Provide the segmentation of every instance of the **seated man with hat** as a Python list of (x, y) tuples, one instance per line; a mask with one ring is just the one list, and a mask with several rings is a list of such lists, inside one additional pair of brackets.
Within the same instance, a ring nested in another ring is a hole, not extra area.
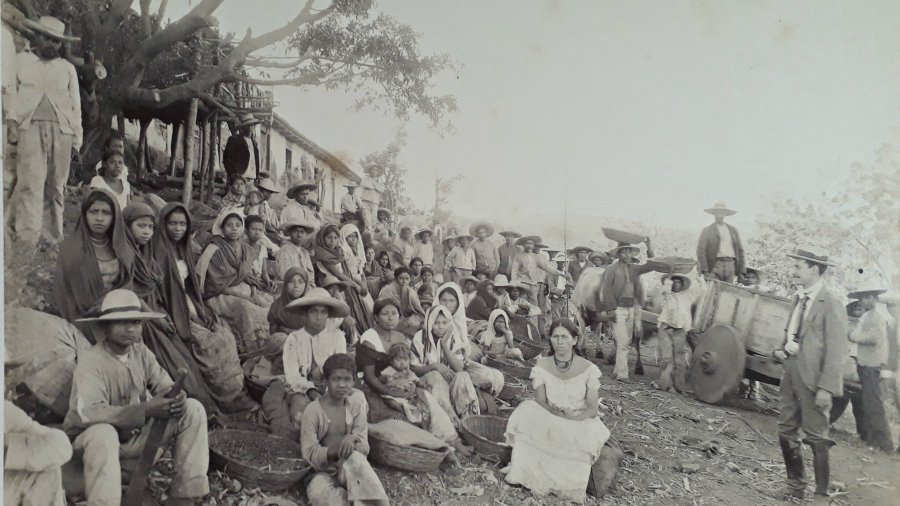
[(792, 260), (792, 278), (801, 288), (797, 293), (789, 320), (783, 348), (774, 352), (775, 359), (784, 362), (780, 388), (779, 440), (785, 463), (789, 493), (795, 498), (804, 499), (805, 493), (804, 466), (801, 445), (800, 429), (804, 434), (802, 442), (811, 445), (812, 451), (817, 495), (829, 496), (835, 491), (830, 482), (829, 449), (836, 443), (828, 438), (830, 410), (833, 398), (843, 395), (843, 370), (848, 351), (847, 329), (848, 325), (845, 307), (837, 295), (831, 292), (824, 283), (823, 276), (827, 268), (834, 265), (825, 255), (818, 255), (808, 250), (799, 250), (788, 255)]
[(280, 220), (283, 227), (287, 222), (302, 223), (308, 223), (312, 225), (314, 231), (322, 226), (316, 213), (310, 206), (310, 194), (317, 189), (316, 182), (309, 180), (303, 180), (293, 186), (287, 191), (286, 196), (288, 200), (281, 211)]
[(289, 240), (283, 244), (275, 255), (275, 263), (276, 279), (283, 279), (289, 269), (293, 267), (303, 268), (307, 275), (307, 290), (314, 285), (314, 268), (311, 255), (316, 227), (314, 223), (300, 216), (282, 222), (282, 230)]
[(94, 316), (77, 321), (98, 325), (98, 342), (86, 352), (79, 355), (73, 376), (69, 410), (64, 423), (67, 432), (76, 436), (73, 445), (75, 453), (84, 456), (87, 503), (117, 505), (121, 503), (121, 479), (120, 456), (133, 457), (140, 456), (149, 437), (153, 417), (166, 424), (163, 441), (175, 440), (174, 457), (175, 474), (169, 493), (169, 504), (191, 504), (209, 493), (207, 474), (209, 458), (206, 412), (199, 401), (186, 397), (183, 391), (171, 399), (165, 396), (175, 383), (157, 361), (155, 356), (141, 341), (143, 320), (166, 318), (165, 314), (146, 311), (139, 298), (131, 290), (117, 289), (106, 293)]

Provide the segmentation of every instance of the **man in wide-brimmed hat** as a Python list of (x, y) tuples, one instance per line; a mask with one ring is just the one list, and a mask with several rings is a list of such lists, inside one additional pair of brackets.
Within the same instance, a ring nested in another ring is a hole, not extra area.
[(23, 22), (34, 34), (32, 50), (19, 53), (16, 58), (15, 88), (6, 90), (4, 105), (7, 109), (6, 128), (9, 143), (17, 146), (17, 160), (14, 173), (5, 172), (5, 188), (9, 188), (5, 205), (9, 237), (24, 251), (33, 250), (42, 238), (49, 245), (54, 245), (63, 239), (64, 189), (69, 176), (71, 152), (80, 148), (82, 143), (81, 102), (78, 77), (74, 66), (61, 55), (62, 43), (79, 39), (65, 36), (65, 24), (55, 17), (41, 16), (38, 21), (27, 19)]
[(471, 235), (475, 237), (472, 247), (475, 253), (476, 263), (476, 270), (486, 273), (491, 278), (498, 272), (500, 261), (499, 252), (497, 246), (489, 239), (494, 233), (494, 228), (490, 223), (483, 221), (477, 221), (470, 226), (469, 231)]
[(448, 256), (447, 261), (451, 271), (452, 279), (458, 283), (466, 276), (475, 274), (476, 262), (475, 253), (471, 246), (473, 236), (467, 234), (463, 234), (456, 237), (457, 246), (453, 248)]
[(434, 245), (432, 242), (433, 233), (431, 229), (427, 227), (421, 227), (416, 231), (415, 236), (416, 241), (414, 247), (414, 256), (420, 258), (422, 261), (424, 266), (434, 266)]
[(306, 272), (307, 290), (314, 285), (314, 269), (311, 257), (312, 245), (316, 228), (313, 222), (299, 218), (294, 218), (293, 221), (282, 222), (282, 232), (288, 237), (288, 241), (282, 244), (275, 256), (276, 278), (282, 280), (291, 267), (300, 267)]
[[(614, 322), (611, 327), (616, 346), (614, 376), (619, 380), (628, 379), (628, 356), (639, 321), (640, 310), (644, 300), (644, 289), (639, 276), (654, 270), (649, 264), (636, 264), (636, 257), (640, 252), (640, 248), (635, 244), (621, 243), (611, 251), (616, 259), (604, 272), (600, 287), (601, 301), (598, 309), (608, 317), (614, 317)], [(650, 238), (645, 236), (644, 241), (647, 247), (647, 257), (652, 259), (653, 253)]]
[(512, 262), (515, 256), (520, 251), (514, 241), (522, 235), (513, 231), (501, 231), (500, 234), (505, 240), (504, 244), (499, 247), (498, 250), (499, 261), (498, 272), (508, 277), (511, 275), (511, 270)]
[(262, 122), (251, 113), (247, 112), (240, 115), (231, 126), (231, 135), (228, 139), (222, 157), (222, 162), (229, 180), (239, 177), (250, 180), (258, 177), (260, 169), (260, 160), (259, 149), (253, 133), (253, 127)]
[(809, 249), (799, 249), (788, 255), (792, 260), (791, 272), (793, 281), (802, 288), (796, 294), (786, 333), (784, 348), (774, 351), (775, 360), (785, 361), (780, 387), (779, 439), (786, 467), (789, 491), (793, 497), (802, 498), (805, 493), (805, 486), (800, 428), (804, 435), (802, 441), (812, 447), (817, 495), (829, 495), (834, 491), (830, 485), (829, 450), (835, 443), (829, 437), (829, 413), (833, 397), (842, 397), (844, 364), (847, 354), (847, 317), (844, 305), (838, 296), (830, 291), (824, 283), (823, 276), (827, 268), (833, 265), (825, 254), (818, 254)]
[(69, 434), (77, 434), (73, 442), (75, 453), (83, 455), (87, 502), (91, 504), (121, 504), (121, 480), (120, 455), (140, 455), (147, 441), (151, 422), (167, 424), (163, 444), (174, 439), (174, 479), (169, 491), (170, 504), (191, 504), (209, 493), (207, 474), (209, 457), (206, 414), (200, 402), (186, 396), (183, 391), (171, 399), (165, 396), (175, 383), (142, 341), (142, 327), (145, 320), (166, 318), (166, 314), (149, 312), (132, 290), (117, 289), (107, 292), (94, 315), (77, 321), (97, 325), (100, 329), (98, 342), (90, 349), (79, 354), (73, 377), (69, 409), (63, 425)]
[(536, 246), (542, 242), (540, 236), (523, 236), (516, 241), (516, 245), (521, 246), (523, 250), (514, 258), (511, 268), (511, 281), (524, 283), (529, 285), (533, 288), (529, 291), (529, 298), (544, 312), (549, 311), (549, 301), (547, 297), (547, 275), (567, 277), (566, 273), (555, 268), (551, 265), (547, 256), (536, 251)]
[(599, 267), (604, 268), (611, 263), (610, 257), (607, 253), (600, 251), (590, 253), (589, 258), (594, 267)]
[(347, 190), (347, 194), (342, 197), (340, 203), (341, 219), (341, 223), (356, 223), (361, 227), (363, 223), (363, 218), (362, 213), (363, 207), (362, 200), (357, 192), (358, 184), (351, 182), (344, 185)]
[(882, 286), (871, 285), (862, 287), (848, 294), (849, 299), (856, 299), (864, 311), (854, 328), (849, 335), (850, 342), (856, 344), (857, 369), (862, 390), (852, 398), (854, 405), (854, 415), (857, 420), (860, 438), (869, 445), (874, 446), (886, 452), (892, 452), (894, 447), (881, 396), (881, 387), (880, 383), (882, 366), (888, 363), (889, 344), (888, 339), (888, 322), (876, 308), (879, 296), (887, 291)]
[(280, 218), (282, 226), (289, 222), (307, 222), (313, 224), (314, 228), (318, 229), (321, 225), (317, 215), (310, 205), (310, 201), (311, 193), (317, 189), (317, 184), (313, 181), (304, 179), (293, 185), (287, 191), (286, 196), (288, 200), (283, 208), (282, 207)]
[(261, 217), (266, 231), (272, 233), (277, 233), (280, 229), (280, 219), (278, 213), (269, 205), (269, 200), (273, 194), (282, 192), (281, 190), (268, 174), (263, 173), (256, 186), (259, 196), (260, 201), (254, 205), (251, 201), (251, 193), (248, 193), (247, 204), (245, 211), (246, 215), (257, 215)]
[(569, 262), (568, 271), (573, 281), (577, 283), (582, 271), (591, 265), (588, 258), (592, 251), (591, 249), (585, 246), (577, 246), (570, 251), (570, 253), (575, 255), (576, 257), (575, 261)]
[(700, 271), (702, 275), (723, 281), (733, 283), (736, 275), (742, 275), (745, 271), (744, 249), (737, 229), (724, 221), (725, 217), (736, 214), (736, 211), (729, 209), (724, 202), (716, 202), (712, 207), (704, 210), (715, 217), (715, 222), (704, 228), (700, 235), (697, 248), (697, 257)]

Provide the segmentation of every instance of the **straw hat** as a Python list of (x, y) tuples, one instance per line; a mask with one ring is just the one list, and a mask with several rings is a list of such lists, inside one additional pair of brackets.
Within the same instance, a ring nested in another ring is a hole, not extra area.
[(352, 181), (348, 183), (343, 185), (344, 187), (349, 188), (356, 188), (360, 186), (358, 183)]
[(476, 236), (479, 229), (485, 228), (488, 232), (488, 236), (494, 235), (494, 227), (490, 223), (483, 221), (475, 221), (469, 228), (469, 232), (472, 236)]
[(589, 260), (591, 260), (595, 258), (599, 258), (603, 260), (608, 260), (609, 256), (605, 253), (601, 251), (594, 251), (596, 252), (592, 252), (589, 256)]
[(827, 255), (818, 255), (808, 250), (798, 249), (793, 253), (788, 253), (787, 256), (791, 258), (799, 259), (827, 266), (834, 266), (837, 265), (829, 261)]
[(530, 236), (522, 236), (517, 239), (515, 243), (517, 245), (524, 245), (524, 243), (529, 241), (533, 242), (536, 247), (542, 242), (541, 236), (532, 235)]
[(236, 128), (250, 126), (261, 123), (261, 120), (251, 113), (247, 112), (240, 114), (235, 124)]
[(466, 282), (470, 281), (474, 282), (477, 285), (479, 282), (478, 278), (472, 275), (468, 275), (460, 279), (459, 285), (463, 287)]
[(447, 237), (442, 241), (442, 243), (445, 247), (449, 241), (454, 241), (458, 238), (457, 237), (452, 235)]
[(433, 231), (430, 228), (426, 227), (420, 227), (422, 228), (418, 229), (414, 235), (417, 238), (426, 233), (433, 235)]
[(495, 288), (506, 288), (510, 286), (507, 276), (503, 274), (497, 274), (494, 279), (493, 283)]
[(569, 250), (569, 253), (574, 254), (576, 254), (580, 252), (592, 253), (594, 251), (590, 248), (585, 246), (577, 246)]
[(474, 237), (472, 235), (466, 234), (462, 234), (458, 236), (456, 236), (457, 241), (458, 240), (465, 239), (471, 240), (469, 241), (474, 240)]
[(329, 310), (329, 317), (346, 317), (349, 313), (349, 307), (343, 302), (335, 298), (331, 297), (325, 288), (317, 287), (312, 289), (304, 296), (287, 304), (284, 309), (301, 310), (313, 306), (326, 306)]
[(281, 229), (283, 233), (288, 234), (292, 228), (300, 226), (311, 230), (315, 230), (317, 228), (315, 224), (310, 221), (306, 220), (301, 217), (294, 217), (289, 221), (281, 225)]
[(887, 292), (887, 289), (875, 284), (870, 282), (860, 287), (856, 290), (849, 293), (848, 297), (852, 299), (861, 299), (867, 296), (872, 295), (877, 296)]
[(316, 183), (311, 180), (305, 179), (294, 185), (287, 191), (286, 196), (289, 199), (294, 199), (296, 194), (299, 190), (304, 189), (315, 190), (317, 187)]
[(718, 201), (710, 208), (705, 209), (704, 211), (709, 214), (716, 215), (728, 216), (736, 214), (737, 212), (727, 207), (726, 203), (722, 201)]
[[(65, 23), (55, 17), (49, 16), (41, 16), (38, 21), (25, 18), (24, 22), (25, 26), (43, 34), (64, 42), (76, 42), (82, 40), (78, 37), (69, 36), (65, 35)], [(4, 10), (7, 8), (4, 5)]]
[(158, 319), (165, 318), (166, 314), (147, 311), (143, 311), (143, 306), (140, 300), (135, 293), (130, 290), (124, 289), (114, 289), (107, 293), (103, 298), (99, 309), (96, 316), (78, 319), (75, 322), (92, 322), (113, 321)]
[(326, 289), (332, 286), (337, 285), (345, 286), (348, 284), (332, 275), (328, 274), (323, 278), (320, 286)]
[(514, 231), (502, 231), (498, 234), (505, 237), (507, 237), (518, 238), (522, 235)]
[(610, 249), (610, 254), (614, 256), (618, 256), (619, 252), (624, 249), (634, 249), (638, 254), (640, 251), (640, 247), (636, 245), (625, 243), (621, 243), (611, 250)]
[(676, 273), (665, 274), (661, 279), (661, 281), (665, 281), (668, 279), (680, 279), (682, 282), (682, 290), (686, 290), (690, 287), (692, 282), (690, 278), (682, 274)]
[(271, 193), (280, 193), (281, 191), (277, 184), (269, 177), (263, 177), (257, 185), (257, 187), (263, 190), (267, 191)]
[(565, 253), (561, 252), (558, 252), (552, 259), (553, 262), (564, 262), (568, 261), (568, 257)]

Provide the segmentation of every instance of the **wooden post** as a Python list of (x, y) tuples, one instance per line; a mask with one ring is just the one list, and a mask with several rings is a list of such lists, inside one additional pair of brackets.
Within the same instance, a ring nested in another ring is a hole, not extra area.
[(212, 151), (211, 149), (212, 135), (211, 124), (212, 120), (209, 116), (204, 123), (202, 136), (203, 142), (202, 147), (201, 168), (200, 173), (201, 177), (200, 182), (200, 196), (201, 202), (205, 202), (209, 188), (208, 177), (208, 171), (212, 171), (212, 165), (210, 161)]
[(191, 201), (193, 188), (193, 171), (195, 164), (194, 136), (193, 134), (196, 124), (199, 102), (199, 98), (193, 98), (190, 103), (190, 107), (184, 132), (184, 150), (185, 150), (183, 203), (189, 210)]
[(147, 167), (146, 150), (148, 128), (151, 120), (140, 120), (140, 128), (137, 153), (137, 170), (136, 179), (140, 182), (143, 178)]
[(175, 176), (175, 161), (179, 147), (178, 141), (179, 137), (181, 122), (172, 123), (172, 129), (170, 141), (170, 153), (168, 170), (168, 174), (173, 177)]

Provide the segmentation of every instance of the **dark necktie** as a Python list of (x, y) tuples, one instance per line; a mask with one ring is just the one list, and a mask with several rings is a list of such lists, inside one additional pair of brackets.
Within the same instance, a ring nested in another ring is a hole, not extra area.
[(799, 343), (803, 326), (803, 322), (805, 318), (805, 313), (809, 303), (810, 298), (808, 294), (805, 293), (801, 295), (799, 306), (799, 318), (797, 328), (796, 339)]

